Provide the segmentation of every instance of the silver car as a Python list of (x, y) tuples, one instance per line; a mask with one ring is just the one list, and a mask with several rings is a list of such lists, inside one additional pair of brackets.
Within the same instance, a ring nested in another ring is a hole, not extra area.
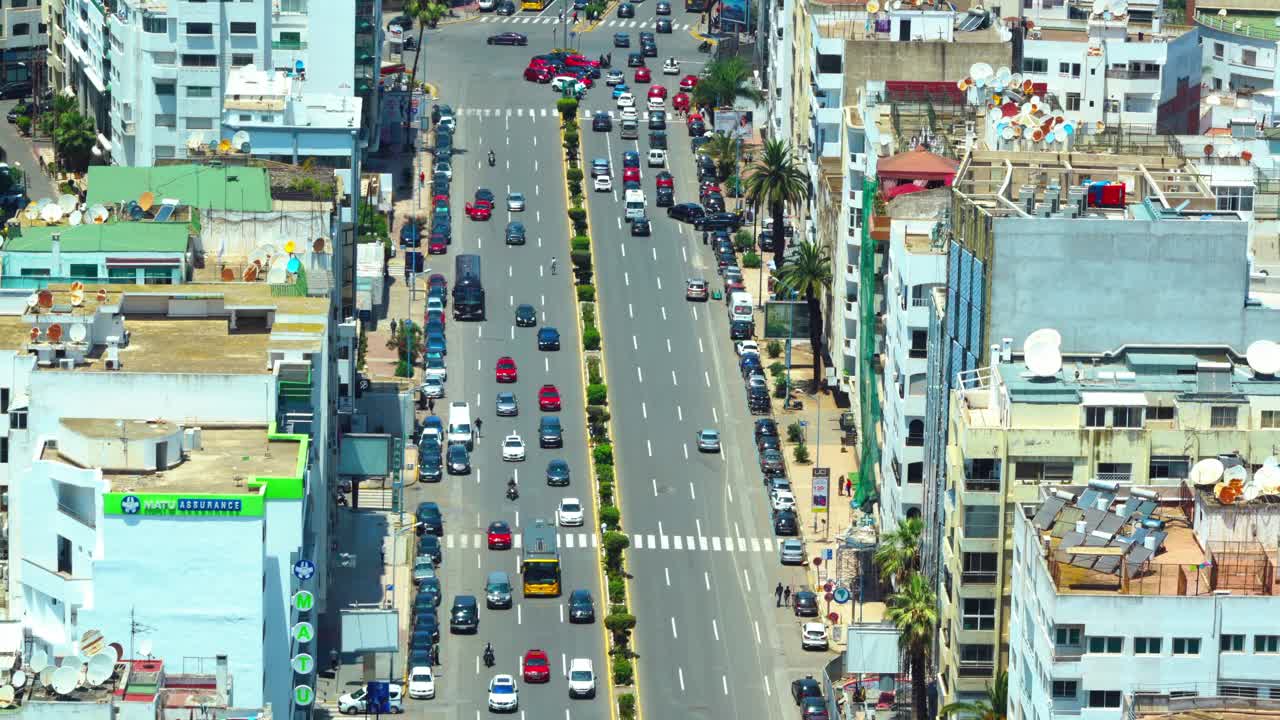
[(431, 399), (436, 399), (443, 398), (445, 394), (445, 386), (443, 381), (439, 377), (431, 376), (427, 376), (421, 386), (423, 397)]
[(697, 446), (699, 451), (717, 453), (721, 451), (720, 438), (717, 430), (712, 429), (701, 429), (697, 435)]
[(508, 194), (507, 205), (509, 211), (516, 212), (525, 210), (525, 196), (520, 192), (512, 192)]
[(516, 398), (512, 392), (500, 392), (496, 394), (495, 403), (495, 409), (496, 415), (503, 417), (518, 416), (518, 404)]
[(795, 538), (784, 540), (779, 547), (779, 559), (781, 564), (786, 565), (804, 565), (806, 562), (805, 550), (803, 541)]
[(436, 570), (434, 560), (429, 556), (424, 555), (417, 558), (413, 569), (413, 581), (417, 583), (427, 579), (436, 577)]
[(509, 576), (506, 572), (496, 571), (488, 574), (485, 590), (486, 596), (486, 604), (489, 609), (500, 608), (512, 608), (512, 588)]

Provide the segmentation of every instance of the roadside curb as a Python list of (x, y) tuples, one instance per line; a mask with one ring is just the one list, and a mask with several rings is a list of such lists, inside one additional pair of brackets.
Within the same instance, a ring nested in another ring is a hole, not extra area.
[(437, 28), (446, 26), (463, 24), (475, 21), (484, 16), (478, 13), (477, 14), (469, 17), (462, 17), (440, 20), (437, 24)]
[(713, 46), (719, 44), (719, 39), (714, 37), (703, 36), (699, 31), (690, 29), (688, 32), (690, 36), (697, 40), (705, 42), (710, 42)]
[[(571, 282), (571, 291), (576, 309), (575, 316), (579, 331), (579, 372), (584, 403), (584, 413), (589, 424), (587, 385), (587, 351), (582, 342), (586, 326), (582, 312), (582, 302), (577, 299), (577, 285)], [(607, 682), (611, 720), (618, 720), (618, 686), (614, 683), (610, 631), (602, 618), (600, 625), (606, 654), (602, 670)], [(600, 519), (601, 508), (598, 477), (593, 445), (589, 438), (587, 457), (592, 487), (591, 498), (596, 520)], [(563, 187), (566, 201), (566, 212), (573, 207), (568, 178), (569, 167), (563, 143), (564, 121), (556, 107), (557, 119), (560, 123), (558, 136), (561, 140), (559, 154), (562, 166)], [(614, 606), (610, 598), (604, 559), (604, 533), (601, 537), (601, 555), (596, 564), (602, 604), (607, 608)], [(613, 458), (613, 505), (621, 513), (618, 457), (615, 451)], [(642, 718), (639, 697), (639, 674), (633, 661), (631, 692), (635, 700), (634, 719)], [(598, 351), (601, 378), (605, 387), (609, 387), (604, 345), (604, 333), (600, 331), (601, 343)], [(630, 576), (624, 570), (623, 577), (625, 592), (624, 605), (631, 616), (632, 587)], [(596, 325), (603, 329), (599, 283), (592, 282), (596, 290), (593, 304), (596, 309)], [(590, 239), (593, 224), (588, 203), (584, 201), (583, 209), (587, 214), (587, 235)], [(605, 422), (610, 448), (615, 446), (610, 412), (610, 419)], [(593, 240), (588, 245), (592, 268), (597, 268)], [(638, 657), (636, 635), (632, 630), (630, 642), (633, 653)], [(570, 257), (572, 257), (572, 239), (575, 235), (570, 221)], [(626, 552), (624, 548), (622, 556), (624, 569), (626, 566)], [(581, 135), (579, 135), (579, 158), (581, 158)], [(566, 266), (573, 272), (572, 259)], [(609, 617), (609, 612), (604, 612), (604, 618)]]

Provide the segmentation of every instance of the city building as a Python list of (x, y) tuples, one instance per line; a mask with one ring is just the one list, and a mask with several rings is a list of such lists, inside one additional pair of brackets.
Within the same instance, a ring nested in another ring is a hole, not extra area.
[(348, 168), (352, 154), (359, 152), (357, 133), (362, 117), (362, 99), (358, 96), (303, 93), (303, 81), (282, 71), (262, 71), (248, 66), (231, 71), (224, 96), (221, 138), (231, 138), (234, 149), (245, 154), (297, 165), (308, 159), (332, 166)]
[[(944, 542), (946, 527), (973, 527), (961, 514), (959, 499), (948, 503), (948, 491), (974, 478), (989, 486), (996, 470), (959, 466), (950, 448), (957, 444), (952, 392), (959, 376), (993, 365), (992, 346), (1005, 356), (1039, 328), (1054, 328), (1064, 354), (1108, 359), (1130, 344), (1226, 348), (1240, 355), (1253, 341), (1273, 337), (1277, 320), (1275, 294), (1258, 290), (1248, 270), (1248, 224), (1235, 212), (1217, 210), (1217, 199), (1191, 163), (1174, 155), (1128, 156), (1034, 152), (1008, 153), (975, 150), (966, 156), (955, 178), (949, 224), (942, 231), (948, 247), (946, 291), (924, 294), (930, 326), (927, 353), (924, 486), (925, 566), (938, 577), (943, 566), (951, 566), (958, 592), (964, 591), (964, 557)], [(965, 645), (988, 646), (992, 654), (959, 675), (960, 654), (955, 644), (941, 647), (938, 659), (944, 699), (979, 695), (993, 675), (974, 669), (998, 667), (994, 634), (979, 634)], [(995, 553), (1005, 535), (965, 537), (964, 553)], [(956, 615), (954, 593), (943, 593), (944, 617)], [(1106, 202), (1098, 194), (1104, 185), (1110, 188)], [(980, 490), (980, 499), (990, 499), (990, 490)]]
[(188, 284), (171, 291), (151, 285), (88, 285), (81, 293), (60, 285), (39, 292), (32, 304), (27, 291), (0, 292), (0, 426), (0, 464), (8, 497), (8, 601), (11, 617), (21, 618), (33, 646), (55, 657), (73, 653), (87, 630), (97, 630), (110, 641), (129, 642), (145, 626), (150, 648), (159, 657), (199, 658), (225, 654), (236, 683), (229, 702), (242, 708), (269, 705), (280, 713), (304, 710), (314, 698), (314, 672), (295, 672), (291, 664), (300, 653), (315, 656), (318, 613), (325, 609), (340, 415), (354, 400), (355, 323), (335, 324), (331, 319), (332, 292), (313, 297), (263, 283)]
[[(191, 157), (234, 137), (223, 137), (224, 112), (234, 110), (236, 125), (285, 124), (284, 115), (302, 122), (330, 114), (326, 108), (352, 122), (343, 143), (349, 167), (354, 131), (360, 147), (376, 146), (379, 57), (382, 37), (380, 0), (255, 0), (231, 4), (122, 0), (108, 11), (95, 0), (66, 0), (65, 60), (76, 96), (94, 118), (102, 134), (99, 149), (117, 165), (148, 166), (165, 159)], [(237, 102), (235, 90), (245, 90), (245, 80), (233, 81), (236, 69), (249, 68), (288, 75), (296, 109), (261, 113), (249, 108), (250, 121), (239, 120), (247, 101)], [(240, 152), (243, 141), (231, 148)], [(323, 120), (326, 127), (338, 121)]]
[(16, 234), (12, 228), (4, 248), (1, 286), (6, 288), (21, 287), (42, 288), (51, 283), (67, 283), (77, 281), (86, 283), (105, 282), (132, 284), (177, 284), (191, 281), (194, 270), (194, 247), (190, 232), (190, 207), (185, 207), (186, 212), (166, 222), (118, 222), (70, 226), (22, 227)]
[(1189, 20), (1194, 22), (1200, 36), (1206, 100), (1212, 99), (1212, 105), (1247, 112), (1266, 128), (1277, 125), (1278, 109), (1275, 93), (1280, 65), (1277, 61), (1280, 37), (1280, 27), (1276, 23), (1280, 15), (1280, 8), (1273, 3), (1231, 3), (1220, 0), (1202, 0), (1188, 7)]
[(50, 38), (40, 2), (29, 0), (12, 0), (0, 10), (0, 60), (3, 64), (4, 72), (1, 84), (20, 82), (31, 82), (36, 93), (47, 89), (44, 72), (45, 58)]
[(64, 92), (69, 85), (69, 79), (63, 46), (65, 39), (65, 9), (64, 0), (44, 0), (39, 6), (41, 22), (46, 26), (47, 40), (43, 59), (48, 86), (56, 92)]
[[(1280, 617), (1277, 613), (1275, 558), (1280, 509), (1273, 498), (1221, 503), (1210, 488), (1182, 484), (1153, 491), (1044, 488), (1044, 498), (1016, 504), (1012, 515), (1012, 588), (1008, 627), (1009, 659), (1009, 717), (1020, 720), (1082, 717), (1117, 720), (1148, 715), (1214, 717), (1275, 713), (1280, 699)], [(965, 626), (1001, 624), (989, 600), (976, 600), (964, 620)], [(1275, 399), (1275, 381), (1270, 382), (1268, 399)], [(1239, 391), (1251, 382), (1240, 378), (1236, 383)]]

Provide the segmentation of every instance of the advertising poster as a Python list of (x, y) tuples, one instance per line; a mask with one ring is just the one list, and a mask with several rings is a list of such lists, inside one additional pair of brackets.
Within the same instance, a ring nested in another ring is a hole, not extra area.
[(825, 467), (814, 467), (812, 477), (813, 513), (827, 513), (828, 509), (829, 488), (830, 480), (830, 469)]
[(747, 32), (750, 8), (750, 0), (721, 0), (720, 28), (725, 32)]

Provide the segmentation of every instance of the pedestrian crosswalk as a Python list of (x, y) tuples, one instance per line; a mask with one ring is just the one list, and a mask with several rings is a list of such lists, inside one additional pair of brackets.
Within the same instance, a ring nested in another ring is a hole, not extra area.
[[(558, 120), (559, 115), (554, 108), (525, 108), (521, 107), (509, 108), (498, 108), (460, 107), (454, 109), (456, 117), (489, 118), (495, 119), (510, 118), (529, 120), (552, 119)], [(621, 111), (615, 108), (606, 109), (586, 109), (580, 110), (580, 119), (591, 119), (596, 112), (605, 112), (614, 120), (620, 119)], [(642, 122), (647, 123), (651, 113), (647, 111), (637, 112), (637, 118)], [(666, 116), (668, 120), (672, 119), (672, 114), (668, 111)]]
[[(630, 549), (640, 551), (678, 551), (758, 553), (775, 553), (783, 539), (768, 537), (764, 538), (746, 537), (674, 535), (647, 533), (629, 533)], [(556, 534), (561, 550), (599, 548), (600, 541), (598, 533), (572, 532), (564, 532)], [(445, 549), (476, 550), (487, 549), (487, 537), (481, 533), (457, 533), (444, 536)], [(513, 535), (513, 547), (518, 550), (522, 545), (522, 538), (518, 532)]]
[[(558, 25), (561, 21), (557, 15), (536, 15), (524, 16), (520, 15), (506, 16), (487, 15), (480, 18), (480, 23), (527, 25)], [(652, 29), (656, 22), (649, 20), (620, 19), (608, 19), (600, 24), (598, 28), (635, 29)], [(689, 23), (680, 23), (672, 22), (672, 32), (692, 30), (696, 25)]]
[[(560, 549), (582, 549), (599, 547), (599, 535), (595, 533), (582, 533), (565, 532), (556, 534)], [(468, 534), (463, 533), (445, 535), (444, 540), (445, 549), (487, 549), (487, 537), (481, 533)], [(522, 537), (518, 532), (513, 534), (513, 547), (517, 549), (522, 548)]]

